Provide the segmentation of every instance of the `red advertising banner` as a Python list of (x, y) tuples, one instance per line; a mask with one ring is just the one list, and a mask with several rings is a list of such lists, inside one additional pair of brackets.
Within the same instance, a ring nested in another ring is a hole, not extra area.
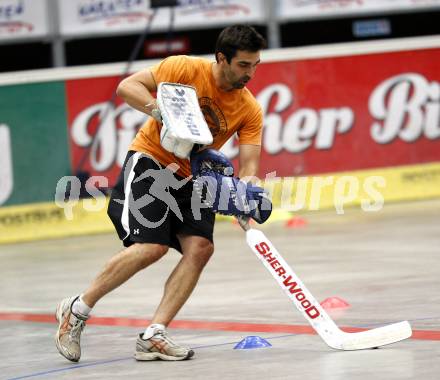
[(113, 185), (124, 161), (127, 150), (137, 131), (145, 121), (148, 116), (131, 108), (116, 97), (114, 101), (110, 101), (116, 89), (120, 76), (115, 77), (109, 77), (73, 80), (66, 81), (69, 135), (73, 173), (85, 172), (91, 175), (108, 177), (110, 185)]
[(387, 53), (263, 64), (258, 70), (256, 80), (250, 83), (251, 91), (256, 94), (265, 114), (265, 127), (263, 141), (264, 152), (262, 161), (261, 175), (276, 170), (278, 175), (288, 176), (412, 164), (440, 160), (440, 74), (437, 67), (440, 61), (440, 49)]
[[(275, 171), (278, 176), (289, 176), (354, 170), (440, 161), (440, 74), (438, 67), (440, 60), (440, 49), (423, 50), (263, 63), (248, 86), (263, 107), (265, 117), (263, 139), (263, 149), (260, 174), (263, 178), (268, 173)], [(91, 175), (104, 175), (109, 177), (110, 185), (114, 183), (116, 173), (125, 156), (126, 150), (137, 129), (145, 119), (144, 115), (120, 103), (106, 112), (105, 106), (118, 78), (109, 78), (73, 80), (66, 83), (73, 169), (85, 158), (83, 168), (89, 170)], [(234, 142), (228, 142), (223, 150), (230, 158), (236, 158), (238, 150)], [(92, 143), (92, 136), (97, 127), (98, 114), (105, 118), (97, 137)]]

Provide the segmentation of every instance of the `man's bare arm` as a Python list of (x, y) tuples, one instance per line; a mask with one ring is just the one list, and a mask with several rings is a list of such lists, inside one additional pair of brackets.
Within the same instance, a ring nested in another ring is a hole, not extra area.
[[(252, 177), (256, 177), (258, 173), (260, 158), (261, 150), (261, 146), (257, 145), (244, 144), (240, 145), (239, 152), (239, 177), (242, 178), (251, 176)], [(250, 182), (255, 182), (254, 180)]]
[(157, 91), (157, 86), (150, 69), (144, 69), (135, 73), (121, 81), (117, 89), (117, 95), (121, 97), (127, 104), (134, 108), (151, 116), (151, 111), (157, 107), (155, 98), (153, 97), (151, 93)]

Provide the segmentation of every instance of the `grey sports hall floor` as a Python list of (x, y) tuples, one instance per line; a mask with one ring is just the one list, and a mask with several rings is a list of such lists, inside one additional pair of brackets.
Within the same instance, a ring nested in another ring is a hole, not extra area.
[[(340, 352), (328, 348), (317, 335), (295, 333), (306, 323), (269, 274), (246, 245), (242, 230), (230, 223), (218, 224), (215, 237), (216, 252), (191, 299), (180, 313), (171, 332), (174, 339), (196, 349), (195, 359), (184, 362), (136, 362), (132, 357), (136, 335), (151, 315), (161, 295), (163, 282), (180, 255), (172, 251), (160, 262), (134, 277), (99, 303), (83, 335), (83, 357), (79, 364), (70, 363), (59, 355), (53, 343), (53, 336), (56, 327), (52, 314), (59, 299), (80, 292), (113, 253), (120, 249), (120, 244), (114, 235), (92, 236), (0, 246), (0, 379), (44, 378), (55, 379), (336, 379), (433, 379), (440, 379), (440, 201), (387, 205), (380, 213), (365, 213), (353, 208), (341, 217), (331, 212), (304, 215), (309, 225), (301, 228), (287, 229), (284, 222), (273, 223), (262, 229), (301, 278), (315, 297), (321, 301), (329, 297), (340, 297), (351, 305), (348, 309), (333, 310), (331, 314), (339, 326), (372, 327), (403, 320), (410, 320), (414, 331), (414, 338), (375, 350)], [(267, 338), (273, 347), (251, 350), (233, 350), (235, 344), (250, 334)]]

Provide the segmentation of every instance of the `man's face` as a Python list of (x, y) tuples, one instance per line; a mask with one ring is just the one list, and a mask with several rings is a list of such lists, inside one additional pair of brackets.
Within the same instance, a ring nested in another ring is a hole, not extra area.
[(225, 57), (222, 55), (223, 58), (221, 62), (222, 64), (224, 76), (226, 80), (231, 87), (235, 89), (242, 89), (253, 76), (254, 76), (257, 66), (260, 62), (260, 51), (254, 52), (244, 51), (238, 50), (235, 56), (231, 60), (229, 65)]

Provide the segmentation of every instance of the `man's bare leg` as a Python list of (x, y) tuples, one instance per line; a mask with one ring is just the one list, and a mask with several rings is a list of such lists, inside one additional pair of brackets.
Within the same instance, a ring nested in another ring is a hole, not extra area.
[(135, 274), (141, 270), (147, 267), (162, 257), (168, 250), (167, 246), (156, 244), (145, 244), (134, 244), (120, 252), (110, 259), (102, 271), (94, 280), (87, 290), (83, 294), (82, 299), (89, 307), (93, 307), (99, 299), (125, 282)]
[(194, 350), (179, 345), (169, 338), (165, 328), (172, 320), (191, 294), (197, 282), (204, 267), (213, 253), (213, 246), (211, 242), (204, 238), (196, 236), (178, 236), (182, 249), (183, 254), (181, 259), (169, 277), (165, 285), (164, 293), (160, 304), (153, 317), (152, 324), (147, 328), (145, 332), (138, 337), (136, 344), (135, 358), (140, 361), (144, 361), (160, 359), (165, 360), (185, 360), (191, 358), (194, 354)]
[[(55, 336), (55, 343), (58, 350), (66, 359), (76, 362), (80, 360), (81, 354), (80, 340), (82, 331), (88, 318), (88, 313), (100, 298), (126, 281), (136, 273), (147, 266), (156, 261), (167, 252), (168, 247), (156, 244), (134, 244), (115, 255), (106, 265), (101, 273), (97, 276), (88, 289), (81, 298), (76, 296), (64, 299), (60, 303), (57, 307), (56, 312), (56, 318), (59, 323), (58, 329)], [(82, 311), (83, 308), (87, 308), (87, 312)]]
[(214, 249), (213, 245), (208, 239), (197, 236), (187, 236), (179, 235), (178, 237), (182, 248), (183, 254), (181, 259), (169, 277), (165, 285), (163, 297), (152, 319), (152, 324), (160, 324), (167, 326), (175, 316), (187, 300), (195, 287), (202, 271), (212, 255)]

